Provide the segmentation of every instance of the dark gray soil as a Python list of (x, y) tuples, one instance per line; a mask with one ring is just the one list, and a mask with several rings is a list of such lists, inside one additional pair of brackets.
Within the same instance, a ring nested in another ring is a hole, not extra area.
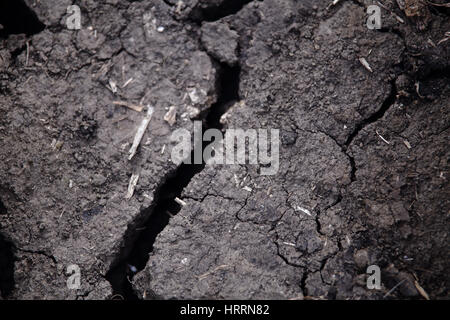
[[(0, 4), (0, 299), (206, 299), (424, 299), (427, 293), (431, 299), (449, 299), (449, 209), (450, 41), (442, 41), (450, 28), (450, 9), (442, 6), (425, 6), (414, 16), (400, 8), (397, 0), (382, 0), (382, 30), (368, 30), (366, 8), (373, 1), (343, 0), (332, 6), (330, 0), (234, 0), (60, 1), (7, 0)], [(176, 165), (171, 162), (171, 132), (179, 128), (193, 129), (193, 120), (202, 120), (204, 128), (280, 128), (280, 169), (275, 176), (262, 176), (258, 165)], [(119, 100), (156, 108), (137, 154), (128, 161), (128, 151), (145, 111), (141, 113), (112, 103)], [(72, 4), (81, 6), (82, 30), (66, 29), (67, 7)], [(381, 267), (382, 289), (368, 290), (366, 283), (368, 265)], [(81, 289), (68, 290), (66, 268), (74, 263), (81, 268)], [(171, 127), (163, 118), (171, 105), (177, 108), (177, 122)], [(132, 173), (140, 176), (132, 198), (125, 198)], [(359, 58), (365, 58), (373, 72), (364, 67)], [(184, 207), (174, 201), (175, 196), (187, 203)]]

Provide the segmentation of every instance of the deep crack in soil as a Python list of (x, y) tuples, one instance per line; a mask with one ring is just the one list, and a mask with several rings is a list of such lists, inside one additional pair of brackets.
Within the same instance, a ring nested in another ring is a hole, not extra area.
[[(0, 2), (0, 39), (6, 39), (9, 35), (16, 34), (24, 34), (28, 36), (39, 33), (46, 27), (38, 18), (36, 14), (29, 8), (23, 0), (4, 0)], [(0, 232), (0, 296), (6, 299), (10, 295), (14, 288), (14, 263), (15, 259), (14, 254), (14, 245), (5, 239)], [(10, 53), (13, 60), (23, 51), (26, 49), (26, 46), (22, 46)], [(8, 210), (4, 204), (0, 199), (0, 215), (8, 215)], [(5, 94), (9, 91), (3, 90), (0, 86), (0, 92)]]
[(388, 96), (383, 103), (378, 111), (374, 113), (368, 118), (363, 121), (357, 125), (353, 132), (351, 133), (346, 141), (342, 147), (341, 145), (343, 151), (347, 156), (350, 162), (351, 166), (351, 182), (354, 182), (356, 179), (356, 173), (357, 169), (354, 157), (348, 154), (347, 150), (353, 141), (355, 137), (357, 137), (360, 132), (367, 126), (371, 124), (376, 122), (383, 117), (392, 105), (396, 102), (397, 96), (397, 91), (395, 83), (395, 79), (391, 81), (391, 90)]
[(382, 118), (390, 107), (395, 103), (397, 94), (397, 90), (395, 84), (395, 80), (391, 80), (391, 88), (390, 92), (388, 96), (381, 106), (379, 110), (374, 113), (368, 118), (358, 124), (354, 130), (349, 136), (347, 140), (344, 145), (346, 149), (351, 144), (354, 139), (360, 132), (363, 129), (367, 126), (377, 121)]
[(199, 22), (210, 22), (217, 21), (227, 16), (235, 14), (241, 10), (244, 6), (255, 0), (231, 0), (223, 2), (218, 6), (209, 6), (205, 8), (200, 9), (200, 20), (196, 20)]
[(0, 29), (0, 38), (7, 38), (11, 34), (22, 34), (31, 35), (36, 34), (44, 30), (45, 26), (38, 18), (36, 14), (27, 6), (23, 0), (2, 0), (0, 3), (0, 25), (3, 25), (3, 29)]
[[(143, 215), (149, 217), (143, 225), (136, 228), (136, 230), (139, 234), (136, 240), (125, 248), (129, 253), (107, 273), (106, 277), (113, 287), (114, 296), (121, 296), (128, 300), (134, 300), (138, 299), (132, 287), (131, 281), (134, 275), (144, 269), (151, 253), (153, 249), (153, 245), (159, 233), (168, 225), (170, 218), (176, 215), (181, 209), (181, 205), (174, 200), (180, 197), (185, 187), (189, 184), (193, 177), (204, 169), (205, 165), (205, 158), (202, 164), (188, 164), (182, 163), (175, 171), (167, 177), (161, 185), (157, 188), (152, 206), (147, 209), (148, 213)], [(219, 78), (217, 86), (218, 96), (217, 101), (198, 118), (202, 121), (203, 131), (214, 128), (221, 130), (223, 127), (220, 121), (221, 117), (233, 103), (239, 100), (239, 82), (240, 66), (235, 66), (231, 67), (225, 64), (221, 64), (215, 61), (216, 66), (218, 66)], [(205, 147), (214, 141), (207, 143), (203, 141), (198, 141), (193, 145), (202, 148), (202, 154)], [(195, 150), (192, 150), (190, 157), (193, 158)]]
[[(140, 231), (138, 237), (131, 246), (128, 256), (110, 270), (106, 276), (113, 288), (114, 295), (121, 296), (128, 300), (134, 300), (138, 299), (132, 288), (131, 281), (134, 275), (144, 269), (153, 249), (153, 245), (159, 233), (168, 225), (170, 218), (177, 214), (182, 208), (174, 199), (180, 197), (185, 187), (189, 184), (193, 177), (205, 168), (205, 158), (202, 164), (182, 164), (171, 174), (165, 180), (158, 188), (155, 193), (155, 199), (151, 207), (147, 209), (151, 212), (144, 215), (149, 217), (144, 225), (135, 229)], [(202, 121), (203, 132), (208, 129), (224, 129), (219, 119), (235, 102), (239, 101), (239, 81), (240, 65), (231, 66), (220, 62), (209, 54), (208, 55), (215, 65), (219, 74), (217, 86), (218, 97), (216, 102), (208, 109), (199, 115), (198, 119)], [(202, 9), (197, 19), (191, 19), (201, 26), (202, 21), (211, 22), (236, 13), (245, 5), (254, 0), (235, 0), (223, 3), (219, 6)], [(203, 153), (203, 149), (212, 142), (196, 141), (193, 148), (201, 148)], [(191, 150), (191, 159), (193, 157), (195, 150)]]
[(13, 245), (4, 238), (2, 234), (0, 234), (0, 295), (6, 299), (10, 295), (14, 288), (14, 256), (13, 249), (14, 249)]

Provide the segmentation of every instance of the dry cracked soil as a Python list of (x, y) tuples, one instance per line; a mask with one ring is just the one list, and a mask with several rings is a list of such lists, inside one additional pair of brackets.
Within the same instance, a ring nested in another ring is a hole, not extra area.
[[(450, 9), (446, 1), (390, 0), (375, 2), (367, 0), (144, 0), (140, 1), (98, 0), (1, 0), (0, 13), (0, 299), (449, 299), (449, 216), (450, 30)], [(203, 129), (279, 129), (279, 168), (275, 175), (261, 175), (266, 164), (175, 164), (170, 155), (176, 144), (170, 136), (177, 129), (193, 130), (194, 121), (202, 121)], [(151, 106), (155, 110), (135, 156), (129, 161), (128, 153), (137, 129)], [(367, 6), (380, 5), (382, 28), (367, 28)], [(381, 269), (381, 288), (367, 288), (367, 267), (373, 265)], [(71, 4), (80, 7), (81, 30), (67, 29)], [(79, 287), (69, 289), (67, 267), (77, 265), (81, 274)], [(126, 195), (131, 177), (138, 177), (132, 197)]]

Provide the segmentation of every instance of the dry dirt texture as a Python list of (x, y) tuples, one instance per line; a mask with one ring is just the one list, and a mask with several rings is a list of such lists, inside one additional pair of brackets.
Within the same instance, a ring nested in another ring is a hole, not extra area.
[[(4, 0), (0, 7), (0, 299), (303, 299), (424, 299), (425, 291), (431, 299), (448, 299), (450, 286), (449, 227), (450, 191), (449, 185), (450, 63), (450, 8), (417, 1), (382, 0), (382, 29), (368, 30), (366, 8), (375, 2), (362, 0), (342, 0), (333, 6), (331, 0), (149, 0), (135, 1), (103, 0)], [(171, 132), (182, 127), (192, 131), (194, 120), (201, 120), (205, 129), (253, 128), (280, 129), (280, 168), (275, 176), (262, 176), (258, 165), (176, 165), (171, 162)], [(138, 112), (113, 102), (154, 107), (155, 111), (136, 155), (128, 161), (128, 151), (146, 111)], [(370, 290), (366, 288), (367, 266), (375, 264), (381, 267), (382, 289)], [(82, 30), (66, 29), (67, 7), (74, 4), (81, 8)], [(74, 263), (81, 268), (81, 288), (68, 290), (66, 268)], [(132, 198), (125, 197), (132, 174), (140, 176)], [(171, 106), (176, 108), (176, 122), (172, 126), (163, 119)], [(181, 207), (175, 196), (187, 204)], [(364, 58), (371, 70), (359, 61)]]

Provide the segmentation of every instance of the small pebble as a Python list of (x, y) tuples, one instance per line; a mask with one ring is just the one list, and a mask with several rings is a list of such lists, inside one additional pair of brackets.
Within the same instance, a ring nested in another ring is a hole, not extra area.
[(137, 268), (135, 266), (131, 265), (128, 264), (129, 270), (134, 273), (137, 273)]

